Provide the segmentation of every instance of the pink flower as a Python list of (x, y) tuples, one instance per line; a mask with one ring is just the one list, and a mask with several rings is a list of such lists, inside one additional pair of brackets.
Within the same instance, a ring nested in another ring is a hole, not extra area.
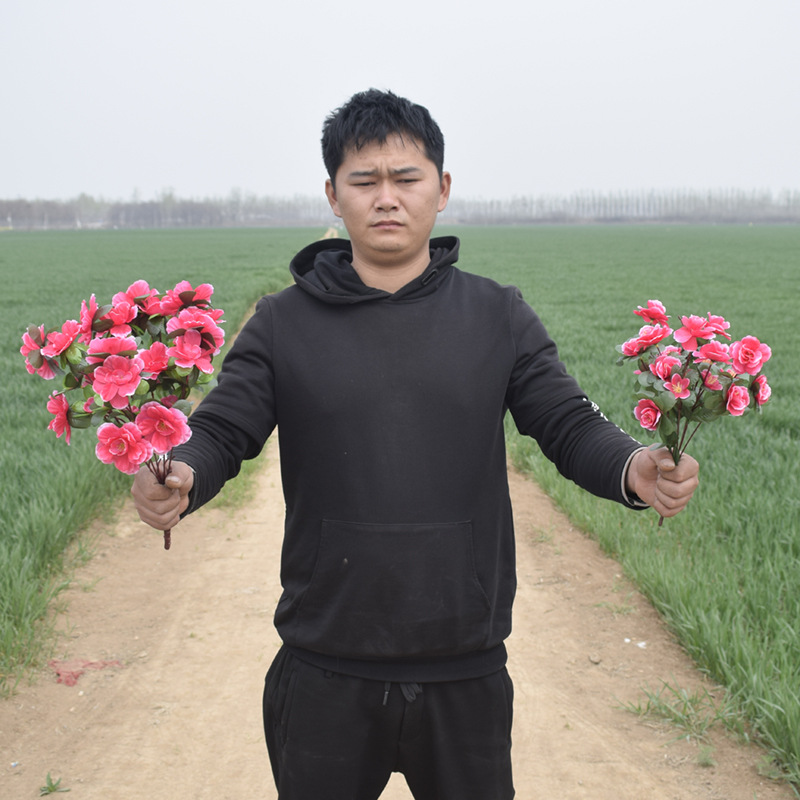
[(129, 304), (134, 305), (141, 309), (148, 315), (157, 315), (161, 313), (161, 305), (157, 290), (151, 288), (147, 282), (143, 280), (139, 280), (131, 284), (125, 292), (120, 292), (113, 296), (112, 301), (114, 305), (125, 302)]
[(658, 427), (661, 417), (661, 411), (657, 405), (651, 400), (647, 399), (640, 399), (634, 410), (634, 415), (642, 427), (651, 431), (655, 431)]
[(53, 378), (56, 374), (52, 362), (42, 355), (42, 350), (46, 338), (44, 325), (32, 326), (23, 333), (22, 340), (23, 344), (19, 351), (25, 358), (25, 366), (29, 374), (37, 374), (42, 378), (48, 380)]
[(650, 371), (657, 377), (665, 381), (669, 379), (674, 369), (679, 367), (682, 363), (680, 359), (666, 352), (659, 355), (649, 366)]
[[(138, 314), (138, 306), (125, 299), (119, 299), (102, 319), (112, 321), (112, 326), (109, 331), (110, 335), (116, 337), (127, 337), (131, 332), (131, 327), (128, 323), (133, 322)], [(119, 298), (118, 294), (115, 298)]]
[(139, 355), (143, 364), (143, 371), (151, 376), (155, 376), (166, 370), (169, 365), (169, 355), (167, 346), (161, 342), (154, 342), (148, 350), (140, 350)]
[(723, 317), (713, 315), (709, 312), (707, 316), (708, 318), (709, 326), (715, 334), (718, 334), (730, 339), (730, 335), (726, 332), (730, 325)]
[(652, 324), (654, 323), (664, 325), (668, 325), (668, 317), (664, 306), (659, 300), (648, 300), (647, 307), (643, 309), (640, 305), (633, 313), (643, 318), (645, 322)]
[(47, 344), (41, 349), (44, 356), (52, 358), (60, 355), (71, 347), (74, 342), (79, 338), (81, 330), (78, 322), (74, 320), (68, 320), (63, 325), (61, 331), (53, 331), (47, 335)]
[(90, 363), (101, 363), (110, 355), (134, 355), (137, 351), (137, 347), (136, 340), (132, 337), (103, 337), (93, 339), (89, 345), (87, 353), (87, 361)]
[(755, 395), (756, 403), (760, 406), (766, 403), (770, 399), (772, 391), (764, 375), (758, 375), (754, 380), (751, 389), (755, 390)]
[(183, 368), (191, 368), (196, 366), (201, 371), (208, 374), (214, 372), (211, 360), (213, 353), (204, 347), (201, 334), (196, 330), (189, 330), (182, 336), (176, 336), (173, 345), (168, 351), (169, 355), (175, 358), (176, 365)]
[(672, 329), (665, 325), (655, 324), (657, 325), (646, 325), (641, 328), (639, 332), (638, 338), (640, 342), (644, 343), (645, 347), (651, 346), (661, 341), (672, 333)]
[(664, 387), (675, 395), (679, 399), (684, 399), (690, 396), (690, 392), (689, 388), (690, 382), (689, 378), (684, 378), (677, 374), (672, 376), (671, 380), (664, 383)]
[(80, 326), (81, 332), (79, 340), (84, 344), (89, 344), (92, 339), (93, 333), (93, 325), (97, 315), (98, 307), (94, 293), (92, 294), (88, 306), (84, 299), (82, 302), (80, 317)]
[(621, 349), (623, 355), (631, 357), (639, 355), (645, 348), (636, 337), (632, 339), (628, 340), (622, 344)]
[(681, 343), (685, 349), (693, 351), (698, 348), (697, 338), (708, 339), (712, 338), (715, 334), (715, 328), (711, 325), (707, 319), (694, 315), (681, 317), (681, 321), (684, 326), (675, 331), (674, 336), (675, 340)]
[(758, 373), (771, 356), (771, 350), (769, 346), (762, 343), (754, 336), (746, 336), (740, 341), (734, 342), (731, 346), (732, 365), (736, 372), (754, 375)]
[(104, 402), (110, 403), (113, 408), (125, 408), (128, 404), (128, 398), (135, 393), (141, 380), (141, 374), (142, 362), (138, 357), (128, 358), (118, 355), (112, 355), (107, 357), (94, 373), (93, 385), (95, 392), (99, 394)]
[[(202, 334), (206, 349), (211, 349), (216, 356), (224, 342), (224, 332), (216, 323), (215, 316), (211, 313), (192, 307), (180, 311), (177, 316), (170, 319), (166, 325), (167, 332), (180, 334), (193, 329), (198, 331)], [(217, 319), (219, 314), (217, 309)]]
[(162, 315), (175, 315), (180, 309), (192, 306), (207, 306), (213, 293), (213, 286), (209, 284), (200, 284), (195, 290), (188, 281), (180, 281), (173, 290), (168, 290), (161, 302)]
[(140, 410), (135, 421), (145, 440), (150, 442), (155, 452), (161, 454), (169, 452), (171, 448), (187, 442), (191, 435), (191, 430), (188, 425), (186, 416), (176, 408), (169, 408), (157, 402), (147, 402)]
[(726, 400), (726, 410), (733, 416), (741, 416), (750, 404), (750, 393), (746, 386), (732, 385), (728, 392)]
[(113, 463), (121, 472), (128, 474), (135, 474), (141, 465), (153, 455), (153, 446), (143, 438), (140, 430), (133, 422), (128, 422), (119, 427), (111, 423), (105, 423), (98, 428), (98, 442), (96, 446), (96, 454), (99, 460), (107, 464)]
[(722, 389), (722, 384), (718, 377), (712, 373), (710, 369), (703, 372), (703, 383), (706, 388), (712, 391), (718, 391)]
[(625, 342), (622, 346), (622, 351), (625, 356), (635, 356), (661, 341), (673, 332), (668, 326), (660, 325), (645, 325), (640, 330), (638, 336)]
[(54, 415), (54, 419), (49, 422), (48, 429), (56, 433), (57, 438), (60, 438), (63, 434), (67, 444), (70, 444), (71, 432), (69, 421), (69, 403), (63, 393), (58, 393), (54, 392), (47, 403), (47, 410)]
[(729, 346), (723, 343), (716, 341), (711, 341), (697, 349), (693, 354), (694, 358), (699, 361), (703, 361), (730, 362)]

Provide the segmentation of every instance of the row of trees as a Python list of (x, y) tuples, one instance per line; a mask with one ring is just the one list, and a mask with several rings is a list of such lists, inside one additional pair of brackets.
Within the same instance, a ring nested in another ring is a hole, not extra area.
[[(684, 190), (624, 192), (581, 192), (566, 196), (520, 196), (502, 200), (463, 199), (452, 198), (441, 220), (455, 224), (613, 223), (630, 222), (716, 223), (800, 223), (800, 191), (785, 191), (775, 194), (768, 191), (746, 191), (731, 189), (707, 191)], [(225, 198), (188, 199), (176, 197), (171, 190), (152, 200), (109, 201), (84, 194), (70, 200), (0, 200), (0, 228), (22, 230), (45, 229), (92, 229), (330, 225), (335, 219), (324, 197), (275, 198), (248, 194), (235, 190)]]

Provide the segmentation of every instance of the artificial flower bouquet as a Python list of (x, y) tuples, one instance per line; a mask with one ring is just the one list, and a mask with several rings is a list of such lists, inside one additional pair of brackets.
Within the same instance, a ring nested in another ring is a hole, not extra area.
[[(79, 320), (67, 320), (61, 327), (48, 330), (42, 325), (29, 327), (23, 335), (21, 351), (28, 372), (48, 380), (61, 378), (62, 388), (53, 392), (46, 406), (53, 416), (48, 428), (70, 443), (71, 429), (97, 428), (96, 456), (127, 474), (135, 474), (144, 463), (161, 484), (170, 472), (172, 448), (187, 441), (192, 433), (186, 421), (192, 405), (189, 396), (193, 389), (206, 387), (213, 379), (212, 360), (224, 343), (224, 332), (219, 324), (224, 311), (211, 307), (213, 288), (209, 283), (194, 287), (184, 280), (162, 295), (141, 279), (112, 297), (110, 305), (98, 306), (94, 295), (82, 303)], [(164, 531), (164, 549), (170, 548), (170, 531)]]
[(717, 337), (730, 340), (729, 323), (724, 318), (709, 313), (704, 317), (693, 315), (680, 317), (681, 326), (673, 330), (663, 304), (657, 300), (649, 300), (646, 307), (639, 307), (633, 312), (645, 322), (637, 336), (618, 346), (619, 364), (634, 362), (636, 379), (634, 416), (643, 428), (660, 439), (656, 447), (665, 446), (677, 464), (700, 425), (726, 415), (738, 417), (752, 410), (760, 411), (771, 395), (771, 389), (761, 370), (771, 356), (771, 348), (752, 335), (728, 344)]

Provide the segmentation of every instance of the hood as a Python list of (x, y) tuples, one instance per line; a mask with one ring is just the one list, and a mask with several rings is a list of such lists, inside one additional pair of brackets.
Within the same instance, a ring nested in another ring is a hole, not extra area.
[(290, 270), (298, 286), (321, 301), (332, 304), (350, 304), (380, 299), (398, 301), (419, 298), (436, 290), (441, 282), (449, 273), (458, 256), (459, 240), (452, 235), (432, 239), (430, 243), (430, 263), (423, 273), (393, 294), (364, 284), (352, 266), (352, 249), (349, 240), (329, 239), (317, 241), (300, 251), (291, 262)]

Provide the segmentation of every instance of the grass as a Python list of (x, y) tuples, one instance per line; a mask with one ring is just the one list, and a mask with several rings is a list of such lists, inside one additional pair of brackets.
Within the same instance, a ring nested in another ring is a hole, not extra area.
[(800, 568), (800, 472), (797, 468), (800, 420), (795, 401), (800, 390), (800, 328), (792, 323), (800, 283), (800, 227), (634, 227), (462, 229), (461, 267), (520, 287), (557, 342), (568, 368), (610, 419), (647, 443), (651, 441), (631, 416), (632, 374), (615, 366), (615, 346), (638, 332), (639, 322), (631, 311), (651, 298), (660, 299), (673, 315), (716, 313), (730, 320), (735, 338), (752, 333), (773, 346), (773, 357), (765, 369), (774, 393), (762, 415), (722, 419), (701, 430), (688, 450), (701, 462), (701, 486), (687, 511), (658, 528), (653, 512), (635, 513), (590, 496), (561, 477), (531, 441), (520, 436), (509, 419), (507, 434), (513, 463), (533, 476), (577, 525), (597, 539), (658, 608), (695, 662), (728, 691), (792, 781), (800, 782)]
[(288, 261), (294, 252), (323, 231), (296, 230), (47, 232), (0, 234), (0, 276), (4, 289), (0, 297), (0, 433), (3, 439), (0, 462), (0, 694), (9, 692), (22, 675), (46, 658), (50, 645), (48, 608), (65, 584), (64, 554), (81, 529), (98, 516), (112, 521), (120, 496), (129, 488), (131, 479), (95, 459), (93, 437), (76, 430), (69, 448), (46, 429), (51, 417), (44, 405), (54, 386), (26, 373), (19, 351), (21, 332), (30, 324), (58, 325), (78, 315), (81, 301), (94, 292), (100, 302), (108, 302), (113, 294), (141, 277), (163, 292), (184, 278), (195, 284), (208, 281), (215, 286), (214, 304), (224, 309), (229, 337), (257, 298), (289, 283)]
[(46, 796), (55, 793), (65, 793), (71, 791), (70, 789), (61, 787), (61, 778), (53, 780), (50, 773), (47, 773), (46, 782), (39, 790), (39, 796)]
[(696, 690), (691, 692), (663, 681), (661, 687), (654, 689), (647, 687), (643, 688), (644, 700), (620, 704), (622, 708), (640, 717), (655, 718), (666, 721), (680, 730), (682, 735), (678, 738), (703, 742), (708, 742), (710, 729), (718, 723), (726, 724), (731, 715), (724, 705), (721, 706), (707, 690)]
[[(508, 441), (513, 461), (536, 479), (575, 523), (599, 541), (659, 609), (696, 663), (727, 690), (732, 709), (745, 714), (789, 779), (800, 783), (800, 532), (800, 472), (797, 468), (800, 421), (795, 402), (800, 393), (800, 328), (792, 322), (800, 286), (800, 227), (597, 226), (593, 227), (471, 228), (441, 230), (462, 237), (460, 267), (518, 285), (557, 341), (568, 368), (609, 418), (638, 436), (643, 434), (631, 414), (632, 375), (616, 366), (615, 346), (639, 331), (632, 309), (652, 298), (660, 299), (672, 314), (716, 312), (730, 320), (736, 338), (752, 332), (774, 348), (766, 370), (774, 395), (761, 416), (719, 420), (698, 433), (689, 451), (701, 462), (701, 485), (688, 511), (659, 527), (653, 512), (634, 513), (590, 496), (563, 479), (541, 455), (536, 444), (519, 436), (509, 420)], [(180, 279), (212, 282), (228, 320), (238, 322), (257, 296), (286, 282), (288, 257), (322, 231), (239, 230), (13, 234), (0, 236), (0, 270), (5, 290), (0, 299), (0, 364), (5, 381), (0, 386), (0, 501), (0, 683), (7, 687), (20, 668), (41, 658), (41, 634), (48, 604), (61, 585), (60, 559), (65, 545), (94, 514), (112, 514), (114, 499), (130, 481), (95, 461), (90, 436), (76, 436), (70, 453), (45, 430), (49, 417), (43, 406), (49, 387), (25, 374), (18, 351), (21, 330), (32, 322), (61, 323), (90, 290), (104, 298), (141, 276), (160, 288)]]

